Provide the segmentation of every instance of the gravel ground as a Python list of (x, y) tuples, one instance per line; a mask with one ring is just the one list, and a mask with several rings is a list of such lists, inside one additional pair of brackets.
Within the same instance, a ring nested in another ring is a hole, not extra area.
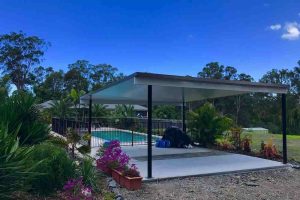
[(236, 199), (241, 200), (266, 199), (291, 199), (300, 200), (300, 170), (290, 168), (284, 169), (268, 170), (252, 172), (242, 174), (220, 175), (200, 177), (193, 177), (159, 181), (157, 182), (153, 182), (143, 183), (142, 189), (138, 191), (128, 191), (125, 189), (121, 188), (120, 192), (126, 200), (174, 200), (185, 199), (189, 200), (194, 199), (201, 200), (226, 199), (231, 200)]

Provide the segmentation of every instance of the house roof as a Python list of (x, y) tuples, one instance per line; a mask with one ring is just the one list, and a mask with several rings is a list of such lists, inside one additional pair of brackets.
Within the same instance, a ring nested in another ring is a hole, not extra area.
[(147, 86), (152, 84), (152, 98), (154, 104), (178, 104), (182, 102), (183, 97), (186, 102), (191, 102), (206, 99), (236, 95), (240, 94), (261, 92), (262, 93), (275, 93), (280, 94), (287, 93), (288, 89), (288, 85), (273, 84), (250, 82), (244, 81), (222, 80), (203, 78), (199, 78), (187, 76), (182, 76), (159, 74), (137, 72), (119, 81), (113, 83), (105, 87), (82, 96), (80, 101), (87, 103), (91, 96), (93, 103), (129, 104), (141, 104), (143, 105), (147, 103)]
[[(40, 104), (38, 104), (38, 107), (41, 109), (48, 109), (52, 108), (54, 101), (55, 100), (50, 100), (46, 101)], [(132, 105), (134, 110), (137, 111), (147, 111), (147, 107), (146, 107), (139, 105)], [(118, 104), (102, 104), (104, 105), (106, 109), (110, 110), (114, 110)], [(83, 108), (88, 108), (88, 105), (84, 104), (81, 104), (80, 107)], [(71, 106), (71, 108), (74, 108), (74, 106)]]

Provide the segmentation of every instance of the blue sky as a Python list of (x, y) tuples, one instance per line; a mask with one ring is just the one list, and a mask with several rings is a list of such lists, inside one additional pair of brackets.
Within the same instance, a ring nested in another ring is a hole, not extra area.
[(78, 59), (85, 59), (94, 64), (103, 63), (111, 64), (126, 74), (138, 71), (184, 75), (196, 75), (207, 62), (216, 61), (238, 68), (239, 72), (248, 73), (257, 79), (272, 68), (292, 68), (300, 58), (300, 1), (281, 1), (275, 0), (269, 1), (253, 0), (249, 1), (239, 0), (234, 1), (222, 0), (177, 0), (126, 1), (76, 0), (0, 0), (0, 34), (21, 30), (30, 35), (36, 35), (44, 39), (52, 44), (45, 54), (45, 59), (41, 65), (46, 66), (51, 66), (57, 69), (66, 69), (67, 65), (74, 62)]

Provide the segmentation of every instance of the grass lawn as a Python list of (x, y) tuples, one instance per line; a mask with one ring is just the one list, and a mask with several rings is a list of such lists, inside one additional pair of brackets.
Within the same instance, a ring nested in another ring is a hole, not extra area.
[[(280, 134), (274, 134), (257, 131), (244, 131), (243, 134), (248, 134), (252, 136), (252, 143), (251, 147), (253, 151), (257, 152), (260, 151), (260, 147), (262, 139), (266, 144), (268, 140), (270, 138), (272, 138), (274, 143), (275, 143), (276, 147), (279, 152), (282, 152), (282, 135)], [(294, 159), (299, 162), (300, 162), (300, 135), (287, 135), (287, 139), (288, 157), (290, 159)]]

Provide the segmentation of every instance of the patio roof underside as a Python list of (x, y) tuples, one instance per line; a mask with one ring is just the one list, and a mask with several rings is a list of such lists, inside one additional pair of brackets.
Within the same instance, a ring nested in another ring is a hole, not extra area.
[(231, 96), (240, 94), (261, 92), (262, 93), (275, 93), (280, 94), (287, 93), (288, 86), (275, 84), (267, 84), (239, 81), (216, 80), (190, 77), (167, 75), (137, 72), (120, 81), (107, 86), (107, 87), (101, 89), (87, 94), (81, 97), (82, 103), (88, 103), (91, 96), (93, 103), (106, 104), (104, 103), (119, 104), (138, 104), (143, 105), (147, 104), (148, 94), (147, 86), (152, 84), (152, 100), (153, 104), (181, 104), (184, 96), (184, 102), (190, 102), (221, 97)]

